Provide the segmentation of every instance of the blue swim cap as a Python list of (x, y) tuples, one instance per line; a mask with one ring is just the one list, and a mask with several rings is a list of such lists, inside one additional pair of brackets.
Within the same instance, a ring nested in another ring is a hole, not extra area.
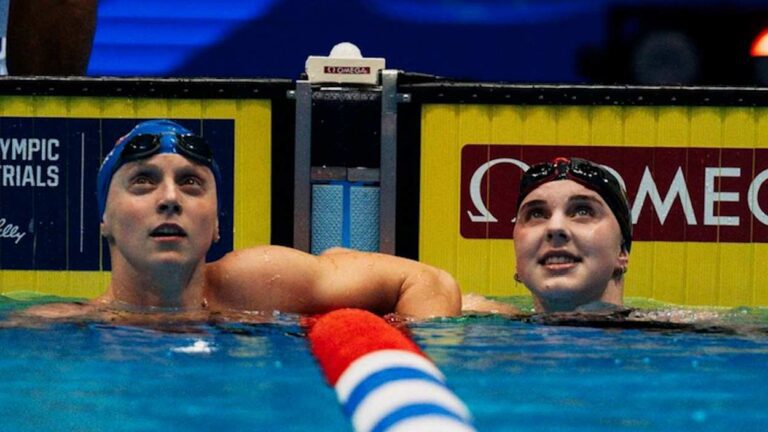
[(145, 159), (157, 154), (168, 153), (179, 154), (194, 162), (207, 166), (213, 173), (215, 180), (217, 195), (217, 208), (221, 212), (222, 192), (223, 184), (219, 167), (213, 157), (212, 151), (202, 138), (194, 134), (189, 130), (176, 123), (169, 120), (150, 120), (138, 124), (130, 132), (119, 139), (114, 147), (106, 157), (99, 170), (97, 178), (97, 198), (99, 217), (103, 219), (110, 184), (114, 175), (121, 166), (128, 162)]

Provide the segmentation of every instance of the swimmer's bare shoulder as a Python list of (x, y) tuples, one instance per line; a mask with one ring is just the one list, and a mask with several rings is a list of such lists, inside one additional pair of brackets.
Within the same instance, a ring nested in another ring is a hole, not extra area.
[(15, 317), (23, 320), (62, 321), (113, 321), (116, 311), (106, 294), (99, 297), (86, 301), (59, 302), (42, 304), (29, 307), (16, 313)]
[(31, 306), (25, 309), (19, 310), (10, 314), (0, 323), (0, 327), (36, 327), (47, 323), (64, 322), (80, 322), (98, 320), (103, 320), (103, 314), (98, 306), (89, 302), (68, 302), (66, 303), (50, 303)]
[(247, 324), (257, 324), (274, 322), (274, 317), (270, 314), (265, 314), (256, 312), (232, 310), (223, 310), (217, 311), (204, 309), (194, 310), (158, 310), (137, 308), (133, 310), (116, 308), (109, 305), (91, 302), (93, 303), (59, 303), (34, 306), (10, 316), (4, 321), (0, 323), (0, 327), (37, 327), (55, 323), (100, 323), (114, 325), (122, 325), (144, 327), (161, 330), (186, 331), (197, 331), (196, 326), (203, 324), (211, 324), (237, 322)]
[(92, 315), (99, 310), (99, 306), (91, 302), (71, 302), (67, 303), (52, 303), (32, 306), (19, 312), (19, 317), (50, 319), (55, 320), (73, 318), (79, 318)]
[(306, 273), (314, 268), (316, 257), (282, 246), (266, 245), (230, 252), (219, 260), (206, 266), (207, 297), (211, 307), (226, 309), (234, 308), (248, 310), (275, 310), (292, 311), (299, 308), (295, 304), (305, 300), (296, 296), (297, 287), (305, 284)]

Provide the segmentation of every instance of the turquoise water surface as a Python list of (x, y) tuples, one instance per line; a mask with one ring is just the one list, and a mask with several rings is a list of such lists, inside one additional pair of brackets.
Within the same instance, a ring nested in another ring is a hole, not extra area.
[[(409, 324), (412, 336), (446, 375), (450, 386), (470, 407), (479, 431), (676, 431), (685, 430), (768, 431), (768, 337), (762, 316), (755, 322), (753, 309), (731, 314), (747, 316), (739, 321), (730, 318), (727, 327), (624, 329), (549, 324), (491, 316), (450, 319)], [(76, 431), (243, 430), (343, 431), (351, 429), (310, 353), (298, 318), (291, 315), (278, 315), (265, 324), (221, 323), (195, 323), (157, 328), (91, 323), (70, 323), (0, 326), (0, 373), (3, 381), (0, 391), (0, 431)], [(5, 300), (0, 309), (0, 319), (7, 323), (7, 316), (24, 304)]]

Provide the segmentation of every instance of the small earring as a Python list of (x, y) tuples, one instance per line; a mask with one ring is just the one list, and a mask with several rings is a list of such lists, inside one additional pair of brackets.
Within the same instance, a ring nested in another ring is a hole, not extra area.
[(628, 270), (626, 266), (620, 266), (614, 270), (613, 275), (614, 278), (619, 278), (623, 276), (627, 271)]
[(514, 280), (519, 283), (522, 282), (518, 273), (516, 272), (514, 275)]

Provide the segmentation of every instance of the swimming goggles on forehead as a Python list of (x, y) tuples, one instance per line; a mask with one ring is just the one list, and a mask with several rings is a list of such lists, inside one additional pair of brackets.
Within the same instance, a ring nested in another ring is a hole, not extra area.
[(584, 159), (559, 157), (550, 162), (542, 163), (531, 166), (524, 174), (521, 181), (518, 205), (522, 203), (522, 199), (539, 186), (550, 181), (557, 180), (572, 179), (592, 189), (597, 188), (601, 190), (605, 188), (618, 195), (624, 195), (617, 180), (604, 169)]
[[(171, 122), (165, 121), (151, 121), (140, 124), (130, 133), (119, 140), (117, 145), (107, 156), (103, 162), (97, 176), (97, 199), (99, 214), (103, 219), (109, 187), (113, 176), (125, 163), (141, 160), (162, 153), (174, 153), (207, 167), (212, 171), (215, 181), (220, 212), (222, 207), (223, 187), (221, 172), (216, 162), (211, 148), (203, 138), (190, 132)], [(165, 129), (155, 132), (147, 132), (135, 133), (137, 128), (161, 127)]]
[(169, 145), (163, 143), (163, 137), (173, 137), (173, 145), (177, 153), (202, 164), (209, 166), (213, 163), (213, 153), (211, 149), (203, 138), (197, 135), (191, 134), (182, 134), (171, 132), (162, 132), (160, 133), (150, 133), (138, 134), (128, 139), (124, 145), (119, 157), (122, 163), (143, 159), (161, 152), (161, 150), (171, 150), (162, 148)]
[(572, 180), (597, 193), (602, 197), (618, 221), (627, 251), (631, 249), (632, 225), (628, 199), (624, 190), (616, 177), (604, 168), (580, 158), (569, 158), (559, 157), (550, 162), (533, 165), (522, 175), (516, 208), (518, 212), (524, 200), (536, 188), (548, 182), (559, 180)]

